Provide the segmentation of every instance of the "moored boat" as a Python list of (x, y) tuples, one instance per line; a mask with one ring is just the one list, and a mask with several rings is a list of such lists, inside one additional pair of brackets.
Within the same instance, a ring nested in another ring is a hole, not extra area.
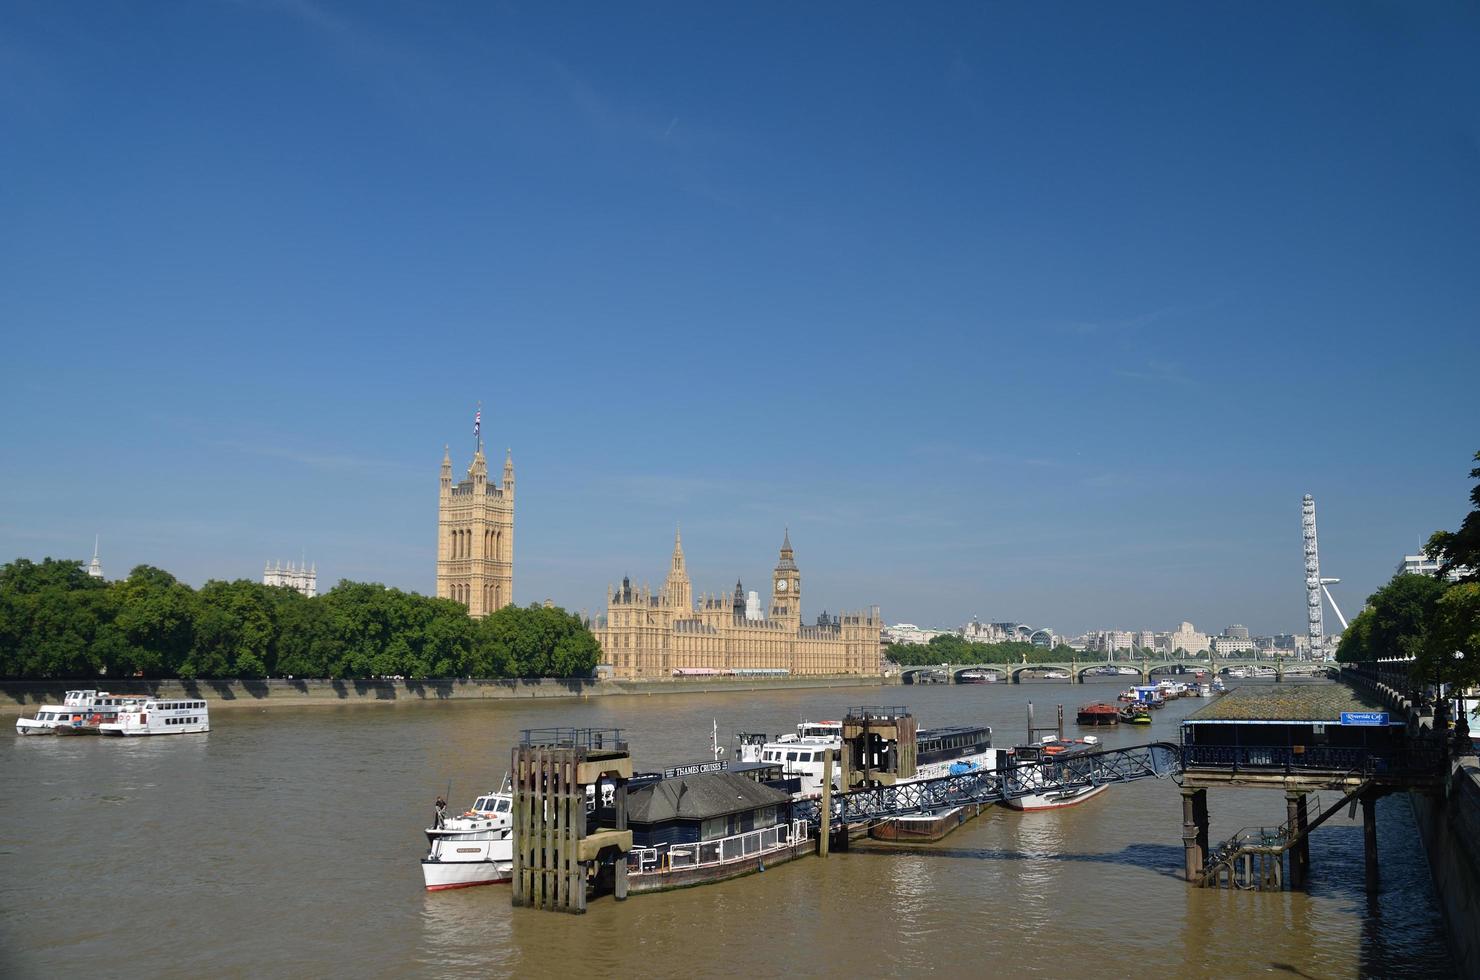
[(982, 805), (973, 803), (940, 808), (916, 814), (912, 814), (880, 822), (871, 826), (868, 833), (870, 838), (877, 841), (892, 843), (929, 843), (941, 840), (962, 824), (979, 814)]
[(142, 696), (114, 695), (104, 691), (84, 689), (67, 691), (61, 705), (41, 704), (33, 718), (18, 718), (16, 724), (17, 733), (21, 735), (52, 734), (98, 734), (102, 723), (115, 721), (120, 711), (143, 703), (148, 699)]
[(1128, 724), (1149, 725), (1153, 722), (1149, 709), (1136, 705), (1128, 705), (1120, 710), (1120, 720)]
[(115, 719), (98, 725), (99, 733), (111, 736), (135, 736), (207, 733), (210, 729), (208, 704), (205, 700), (185, 699), (181, 700), (146, 698), (120, 708)]
[(1114, 705), (1103, 703), (1093, 703), (1080, 706), (1076, 718), (1078, 724), (1084, 726), (1105, 726), (1117, 724), (1120, 719), (1119, 709)]
[(470, 809), (457, 816), (445, 817), (440, 809), (434, 826), (425, 830), (429, 845), (428, 853), (421, 861), (425, 887), (430, 892), (506, 882), (512, 880), (513, 850), (511, 815), (512, 795), (508, 792), (495, 792), (478, 798)]
[[(1096, 751), (1100, 748), (1100, 740), (1093, 735), (1079, 738), (1061, 738), (1050, 736), (1032, 745), (1020, 746), (1015, 749), (1016, 763), (1049, 763)], [(1081, 784), (1020, 796), (1006, 801), (1007, 807), (1022, 811), (1035, 811), (1061, 808), (1076, 805), (1095, 797), (1108, 788), (1107, 784)]]

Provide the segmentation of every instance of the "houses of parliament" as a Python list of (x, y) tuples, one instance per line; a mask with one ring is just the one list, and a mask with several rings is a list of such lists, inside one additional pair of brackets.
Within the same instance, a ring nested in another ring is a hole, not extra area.
[(653, 678), (730, 672), (805, 675), (874, 674), (879, 673), (879, 642), (882, 623), (879, 609), (833, 616), (823, 613), (814, 625), (802, 625), (801, 578), (787, 532), (773, 574), (768, 614), (763, 618), (747, 618), (745, 592), (738, 581), (733, 595), (703, 595), (695, 606), (680, 535), (676, 533), (668, 577), (660, 592), (634, 587), (628, 579), (610, 593), (604, 622), (598, 622), (592, 629), (602, 649), (602, 664), (616, 678)]
[(464, 604), (471, 616), (482, 617), (513, 602), (513, 569), (515, 478), (511, 454), (506, 455), (500, 484), (491, 483), (481, 438), (465, 479), (453, 484), (451, 454), (445, 447), (440, 476), (436, 593), (439, 598), (449, 598)]

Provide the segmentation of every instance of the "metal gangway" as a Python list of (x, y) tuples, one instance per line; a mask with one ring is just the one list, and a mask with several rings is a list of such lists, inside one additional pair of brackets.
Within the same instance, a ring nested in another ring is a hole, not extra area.
[[(795, 818), (806, 820), (813, 829), (825, 824), (832, 830), (851, 823), (881, 820), (967, 804), (992, 804), (1037, 794), (1171, 776), (1181, 772), (1181, 749), (1173, 743), (1157, 743), (1046, 758), (998, 769), (978, 769), (966, 773), (830, 793), (828, 802), (818, 798), (799, 800), (792, 805)], [(824, 821), (824, 806), (830, 809)]]

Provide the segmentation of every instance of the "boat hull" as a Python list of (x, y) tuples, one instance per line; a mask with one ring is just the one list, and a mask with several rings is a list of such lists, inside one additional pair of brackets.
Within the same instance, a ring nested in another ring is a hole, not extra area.
[(867, 834), (872, 840), (889, 843), (928, 843), (941, 840), (962, 824), (978, 815), (981, 804), (965, 804), (938, 813), (915, 815), (885, 821), (870, 828)]
[(1094, 797), (1108, 789), (1108, 784), (1098, 786), (1082, 787), (1067, 793), (1055, 793), (1035, 794), (1007, 801), (1006, 805), (1012, 809), (1027, 812), (1057, 809), (1077, 805)]
[(16, 720), (16, 729), (18, 735), (54, 735), (56, 731), (55, 725), (31, 719), (24, 718)]
[(440, 891), (511, 882), (512, 877), (512, 867), (510, 863), (487, 860), (463, 862), (435, 861), (423, 859), (421, 863), (426, 891)]

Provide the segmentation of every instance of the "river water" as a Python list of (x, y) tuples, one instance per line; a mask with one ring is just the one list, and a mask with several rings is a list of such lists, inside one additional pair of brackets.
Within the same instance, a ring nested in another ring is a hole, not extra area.
[[(839, 717), (850, 703), (908, 704), (923, 725), (991, 723), (998, 746), (1022, 742), (1027, 700), (1037, 702), (1039, 725), (1087, 700), (1114, 700), (1115, 680), (1078, 687), (1048, 683), (617, 697), (561, 702), (490, 702), (219, 711), (209, 735), (129, 740), (16, 737), (0, 750), (0, 976), (77, 975), (436, 976), (695, 975), (883, 976), (909, 974), (1135, 975), (1452, 976), (1431, 884), (1406, 797), (1389, 797), (1378, 805), (1383, 888), (1373, 904), (1364, 895), (1361, 829), (1342, 815), (1315, 832), (1309, 893), (1249, 893), (1191, 889), (1183, 880), (1179, 789), (1170, 779), (1119, 786), (1074, 809), (1029, 815), (996, 807), (938, 844), (902, 849), (867, 844), (823, 859), (808, 857), (738, 881), (615, 902), (599, 898), (584, 917), (510, 908), (507, 885), (426, 894), (418, 870), (433, 799), (451, 784), (455, 809), (500, 781), (520, 728), (563, 725), (623, 727), (640, 770), (703, 759), (714, 719), (725, 739), (738, 730), (789, 732), (800, 718)], [(1254, 790), (1212, 790), (1212, 837), (1219, 841), (1246, 826), (1281, 822), (1283, 795)], [(1185, 698), (1158, 712), (1153, 727), (1098, 730), (1108, 745), (1177, 738), (1177, 720), (1206, 702)]]

